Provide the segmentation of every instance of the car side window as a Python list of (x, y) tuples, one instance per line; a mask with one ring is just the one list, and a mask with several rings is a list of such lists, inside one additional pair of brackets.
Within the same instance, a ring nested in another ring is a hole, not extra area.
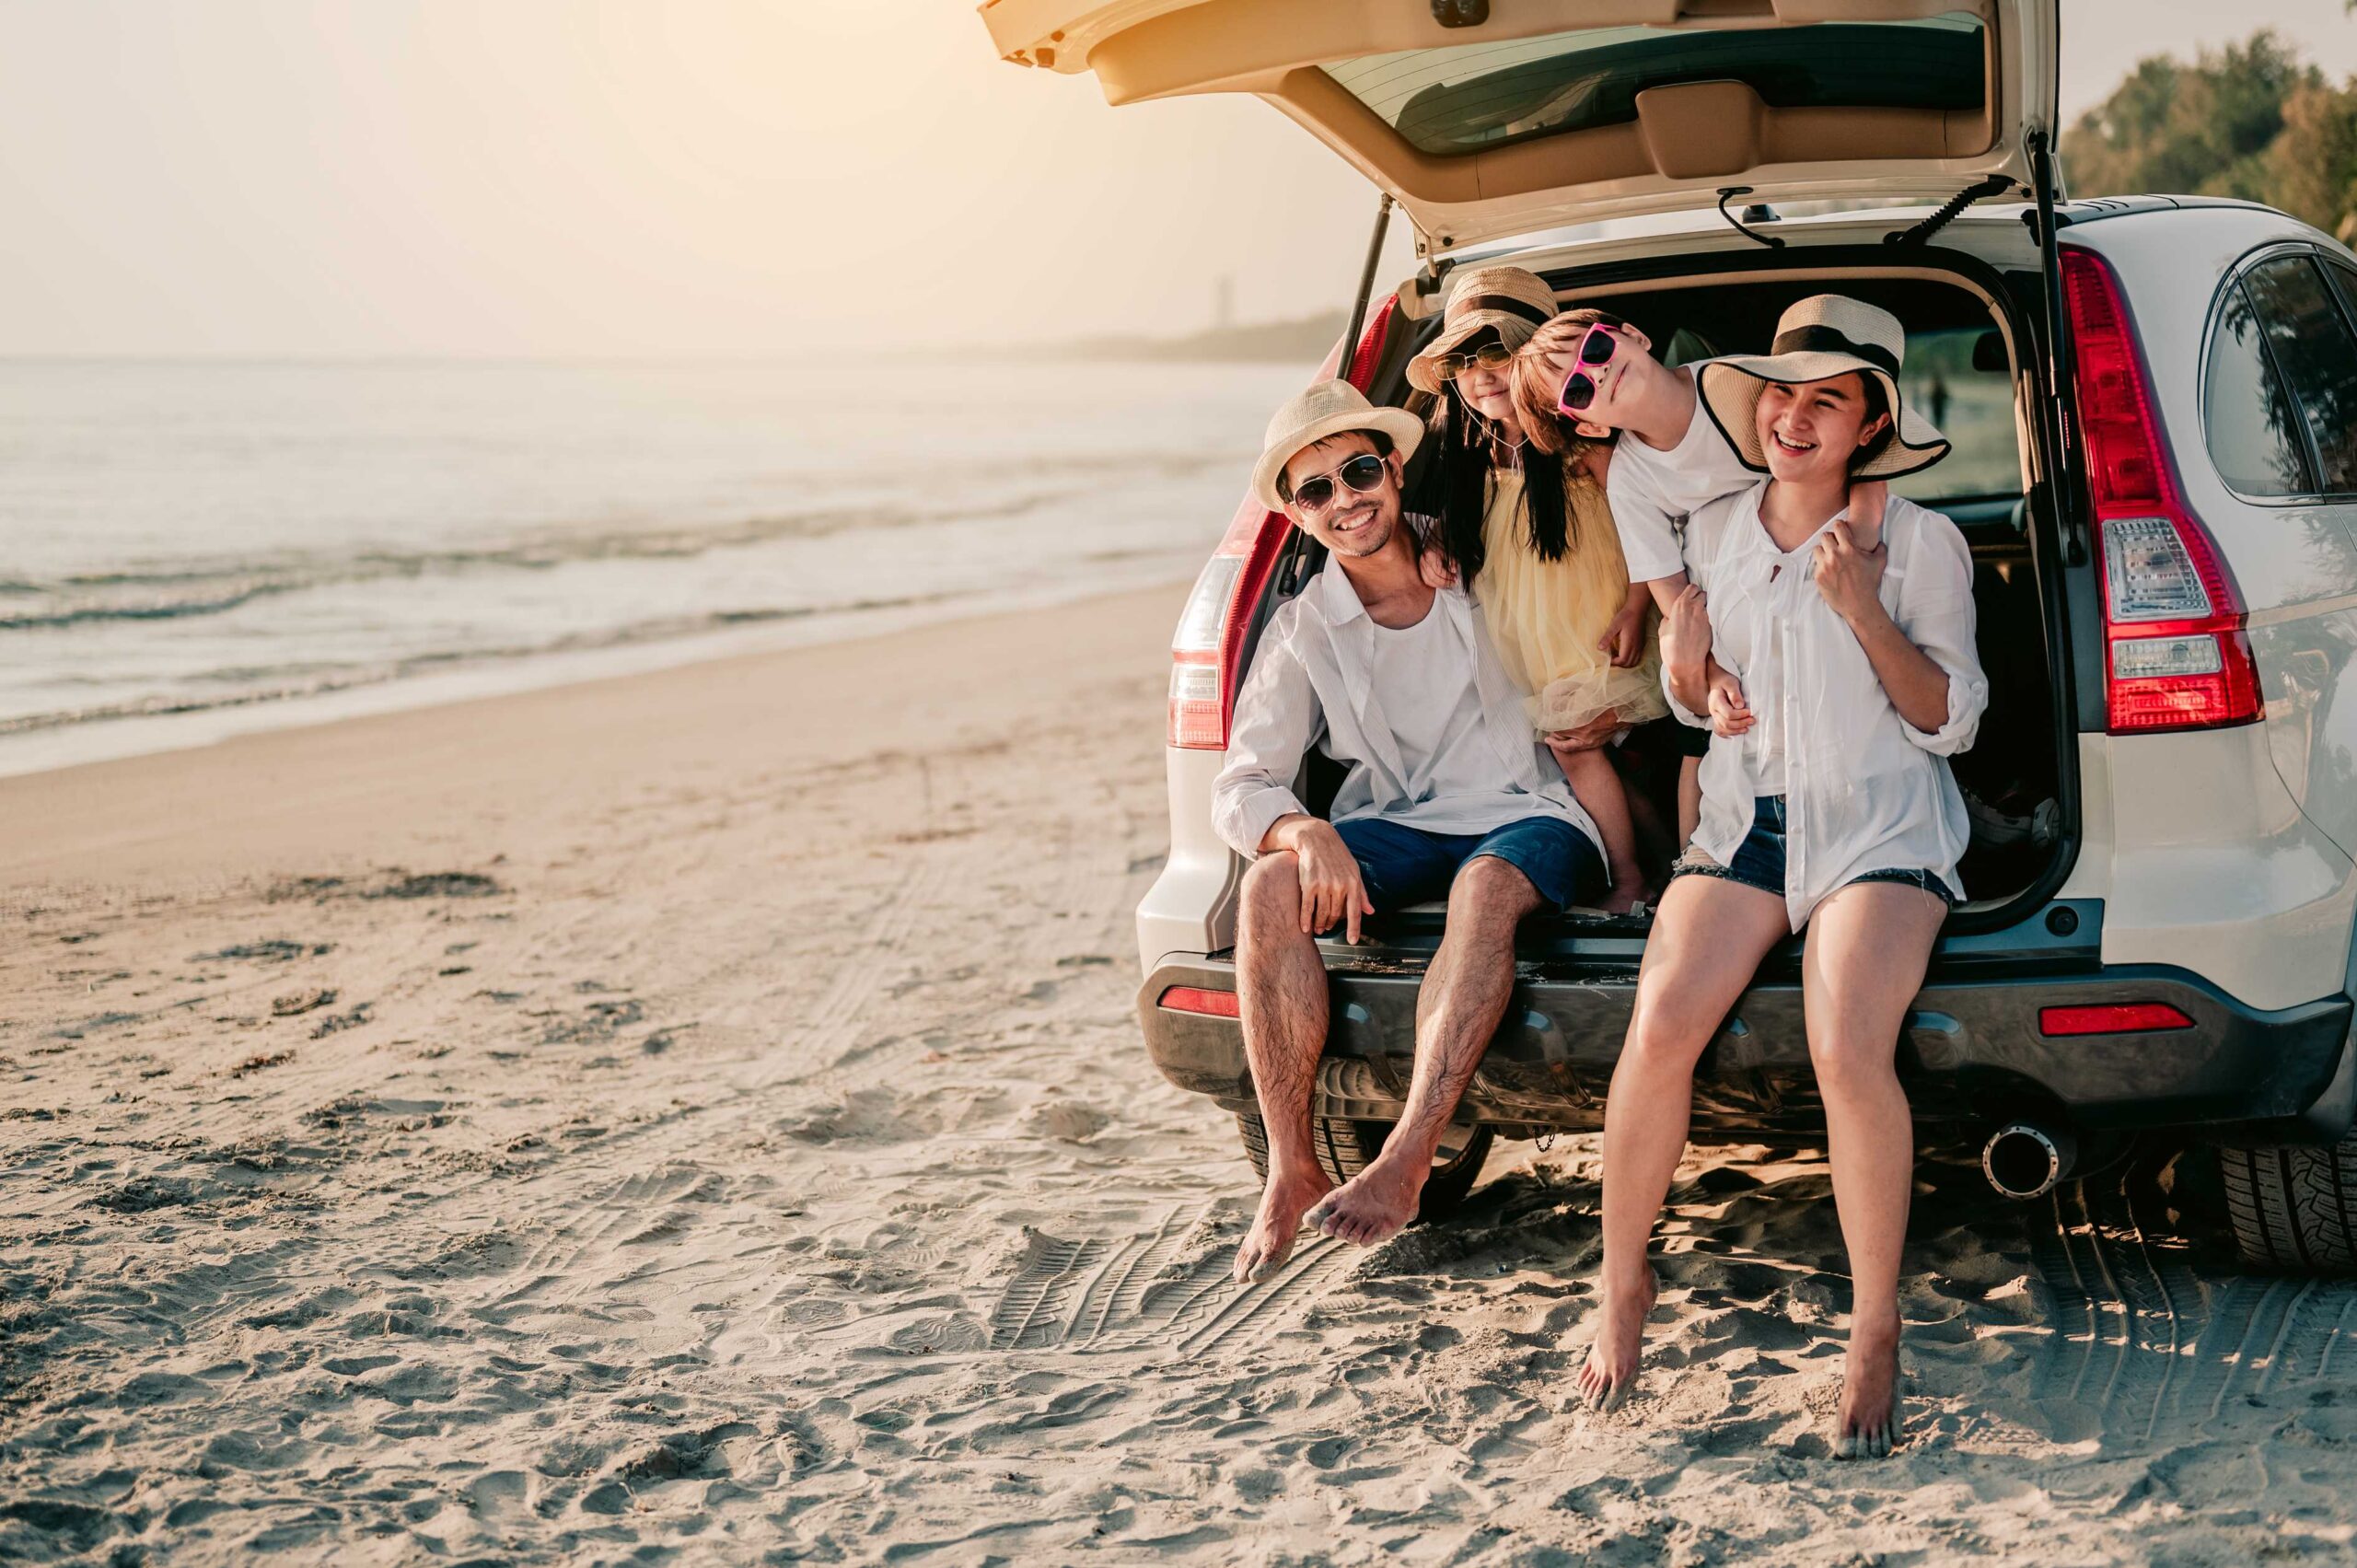
[(2316, 491), (2294, 409), (2270, 357), (2258, 319), (2239, 282), (2227, 285), (2211, 345), (2203, 391), (2205, 430), (2209, 450), (2219, 475), (2237, 493), (2257, 496), (2311, 494)]
[(2293, 397), (2303, 412), (2321, 469), (2322, 491), (2331, 494), (2357, 494), (2357, 337), (2315, 261), (2305, 254), (2288, 254), (2263, 261), (2243, 280)]

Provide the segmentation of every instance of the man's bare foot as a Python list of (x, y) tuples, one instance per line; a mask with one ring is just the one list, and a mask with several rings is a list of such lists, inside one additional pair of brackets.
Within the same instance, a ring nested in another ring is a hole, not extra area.
[(1657, 900), (1659, 889), (1631, 875), (1625, 877), (1616, 877), (1613, 886), (1596, 906), (1605, 912), (1616, 914), (1626, 913), (1641, 904), (1651, 904)]
[(1353, 1179), (1320, 1201), (1306, 1219), (1326, 1234), (1357, 1245), (1372, 1246), (1398, 1233), (1416, 1218), (1421, 1191), (1431, 1171), (1430, 1155), (1395, 1157), (1388, 1147)]
[(1255, 1221), (1237, 1254), (1232, 1275), (1238, 1283), (1252, 1283), (1266, 1278), (1288, 1259), (1306, 1212), (1331, 1191), (1332, 1183), (1323, 1171), (1313, 1166), (1306, 1175), (1282, 1179), (1273, 1172), (1266, 1183)]
[(1641, 1277), (1620, 1288), (1608, 1282), (1596, 1331), (1577, 1379), (1578, 1391), (1588, 1409), (1606, 1412), (1617, 1407), (1632, 1383), (1641, 1351), (1643, 1327), (1657, 1297), (1657, 1280), (1648, 1265)]
[(1862, 1324), (1854, 1317), (1845, 1363), (1842, 1395), (1830, 1433), (1832, 1455), (1837, 1459), (1887, 1458), (1899, 1438), (1901, 1428), (1898, 1355), (1899, 1326), (1895, 1311), (1887, 1318)]

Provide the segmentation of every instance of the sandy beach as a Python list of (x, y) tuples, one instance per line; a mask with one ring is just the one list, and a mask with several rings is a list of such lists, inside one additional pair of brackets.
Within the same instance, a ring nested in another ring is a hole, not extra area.
[(0, 783), (0, 1558), (102, 1562), (858, 1562), (2194, 1563), (2350, 1559), (2357, 1511), (2357, 1288), (2248, 1277), (2171, 1225), (2212, 1202), (2197, 1169), (2118, 1171), (2016, 1209), (1964, 1169), (1923, 1167), (1902, 1285), (1910, 1396), (1908, 1446), (1878, 1466), (1826, 1457), (1847, 1290), (1823, 1164), (1706, 1149), (1681, 1169), (1663, 1246), (1664, 1296), (1636, 1396), (1608, 1417), (1582, 1411), (1570, 1391), (1593, 1302), (1598, 1157), (1593, 1139), (1504, 1150), (1462, 1218), (1364, 1252), (1315, 1240), (1262, 1286), (1225, 1279), (1254, 1191), (1228, 1118), (1159, 1080), (1136, 1040), (1132, 912), (1167, 842), (1160, 735), (1167, 635), (1181, 588), (241, 739)]

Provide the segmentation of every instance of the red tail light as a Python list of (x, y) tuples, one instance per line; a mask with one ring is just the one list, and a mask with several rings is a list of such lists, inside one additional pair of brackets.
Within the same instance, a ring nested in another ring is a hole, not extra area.
[(1203, 1016), (1235, 1018), (1240, 1016), (1240, 1005), (1237, 993), (1192, 987), (1167, 987), (1157, 998), (1157, 1006), (1165, 1009)]
[(2194, 1028), (2193, 1020), (2177, 1008), (2165, 1004), (2134, 1003), (2096, 1005), (2045, 1007), (2039, 1011), (2040, 1033), (2050, 1038), (2102, 1034), (2167, 1031)]
[[(1281, 554), (1290, 521), (1281, 513), (1268, 511), (1248, 494), (1194, 586), (1173, 641), (1168, 707), (1168, 744), (1173, 748), (1222, 750), (1226, 747), (1245, 636)], [(1373, 308), (1351, 362), (1348, 380), (1364, 389), (1396, 313), (1396, 295)], [(1334, 377), (1341, 363), (1341, 342), (1320, 369), (1320, 379)]]
[(2079, 412), (2104, 579), (2108, 731), (2113, 735), (2224, 726), (2254, 722), (2262, 713), (2258, 679), (2235, 587), (2213, 543), (2184, 502), (2168, 462), (2149, 384), (2119, 283), (2110, 267), (2094, 253), (2073, 248), (2062, 253), (2063, 281), (2072, 318)]

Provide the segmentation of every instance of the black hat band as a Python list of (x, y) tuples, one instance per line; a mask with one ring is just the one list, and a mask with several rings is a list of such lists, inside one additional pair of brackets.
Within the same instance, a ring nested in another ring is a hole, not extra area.
[(1771, 344), (1771, 354), (1779, 355), (1805, 352), (1826, 352), (1842, 354), (1866, 361), (1895, 377), (1900, 371), (1899, 357), (1877, 344), (1855, 342), (1834, 327), (1819, 324), (1794, 328), (1779, 333)]

